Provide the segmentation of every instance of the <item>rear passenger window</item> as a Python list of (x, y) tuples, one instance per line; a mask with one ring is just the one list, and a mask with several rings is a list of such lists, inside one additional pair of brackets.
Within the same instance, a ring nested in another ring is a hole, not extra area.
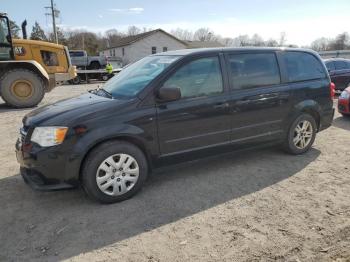
[(267, 54), (237, 54), (229, 56), (229, 68), (233, 83), (234, 89), (243, 89), (250, 88), (273, 85), (280, 83), (280, 75), (276, 57), (272, 52)]
[(317, 58), (310, 54), (303, 52), (285, 52), (282, 57), (286, 66), (288, 78), (289, 82), (302, 81), (316, 79), (325, 78), (326, 74), (323, 65)]

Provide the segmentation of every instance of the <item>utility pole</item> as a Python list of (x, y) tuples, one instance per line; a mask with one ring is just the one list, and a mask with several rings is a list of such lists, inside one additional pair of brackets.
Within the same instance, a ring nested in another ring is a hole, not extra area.
[(60, 17), (59, 16), (60, 11), (59, 10), (55, 8), (54, 2), (55, 1), (51, 0), (51, 6), (47, 7), (44, 7), (50, 11), (46, 13), (47, 16), (51, 16), (52, 17), (53, 31), (54, 40), (58, 45), (58, 38), (56, 24), (56, 18)]

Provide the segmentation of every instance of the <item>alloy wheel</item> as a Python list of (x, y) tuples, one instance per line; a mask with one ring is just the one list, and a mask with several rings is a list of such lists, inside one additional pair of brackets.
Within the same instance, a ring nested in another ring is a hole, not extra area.
[(299, 122), (295, 128), (294, 133), (293, 142), (295, 146), (299, 149), (305, 149), (310, 143), (312, 139), (313, 135), (313, 128), (312, 124), (308, 121), (306, 120), (302, 120), (304, 121)]

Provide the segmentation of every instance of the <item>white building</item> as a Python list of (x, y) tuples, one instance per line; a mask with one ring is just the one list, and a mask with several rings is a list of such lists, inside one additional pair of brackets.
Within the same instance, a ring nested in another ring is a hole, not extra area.
[(108, 49), (101, 51), (100, 54), (108, 57), (117, 58), (121, 58), (124, 65), (134, 62), (148, 55), (163, 52), (169, 51), (173, 50), (186, 49), (187, 47), (186, 43), (178, 39), (177, 38), (161, 29), (157, 29), (152, 31), (132, 36), (125, 37), (120, 39), (118, 43), (114, 46)]

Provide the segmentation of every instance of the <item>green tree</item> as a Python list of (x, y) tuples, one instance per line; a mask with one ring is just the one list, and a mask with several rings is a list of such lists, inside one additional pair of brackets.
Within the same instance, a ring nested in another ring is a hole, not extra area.
[(20, 27), (17, 25), (15, 21), (11, 20), (9, 20), (11, 34), (13, 38), (20, 38), (19, 32), (21, 31)]
[(34, 27), (33, 25), (32, 31), (30, 37), (30, 39), (34, 40), (38, 40), (47, 41), (47, 38), (44, 31), (40, 26), (38, 22), (35, 22)]

